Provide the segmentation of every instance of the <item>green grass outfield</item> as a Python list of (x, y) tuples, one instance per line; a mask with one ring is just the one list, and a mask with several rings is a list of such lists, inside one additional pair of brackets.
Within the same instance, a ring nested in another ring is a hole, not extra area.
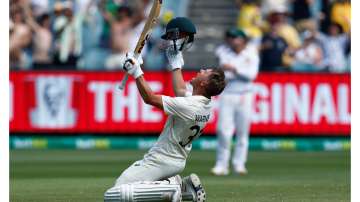
[[(240, 176), (232, 175), (224, 177), (217, 177), (210, 175), (209, 171), (214, 163), (215, 151), (192, 151), (185, 170), (181, 175), (186, 175), (192, 172), (197, 173), (201, 178), (208, 195), (208, 202), (228, 202), (233, 201), (258, 202), (279, 202), (332, 201), (336, 202), (345, 201), (350, 201), (350, 151), (334, 152), (250, 152), (248, 167), (250, 173), (246, 176)], [(119, 174), (134, 161), (142, 158), (145, 151), (126, 150), (16, 150), (10, 150), (10, 198), (12, 202), (32, 202), (51, 202), (55, 201), (77, 202), (102, 201), (103, 192), (111, 186)]]

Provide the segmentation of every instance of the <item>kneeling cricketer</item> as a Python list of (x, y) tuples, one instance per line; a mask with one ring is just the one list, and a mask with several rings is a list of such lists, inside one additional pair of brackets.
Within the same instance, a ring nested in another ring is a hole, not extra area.
[(172, 73), (172, 84), (176, 97), (155, 94), (150, 88), (144, 77), (144, 74), (141, 68), (142, 61), (141, 57), (137, 58), (130, 54), (127, 55), (127, 59), (123, 67), (127, 73), (135, 79), (138, 90), (145, 103), (164, 111), (168, 116), (165, 126), (154, 146), (145, 154), (142, 160), (137, 161), (121, 173), (114, 185), (104, 193), (104, 201), (130, 202), (165, 201), (178, 202), (183, 201), (193, 201), (204, 202), (206, 198), (205, 191), (198, 176), (195, 174), (181, 178), (179, 174), (184, 170), (187, 157), (192, 147), (192, 141), (200, 136), (204, 128), (210, 117), (211, 109), (210, 101), (212, 96), (217, 96), (222, 92), (226, 84), (223, 70), (216, 68), (201, 69), (197, 74), (190, 82), (192, 86), (192, 92), (188, 90), (183, 78), (181, 69), (184, 64), (182, 53), (194, 40), (194, 36), (196, 29), (192, 22), (188, 19), (183, 17), (178, 17), (170, 21), (166, 27), (166, 33), (161, 37), (169, 42), (169, 46), (166, 49), (166, 53)]

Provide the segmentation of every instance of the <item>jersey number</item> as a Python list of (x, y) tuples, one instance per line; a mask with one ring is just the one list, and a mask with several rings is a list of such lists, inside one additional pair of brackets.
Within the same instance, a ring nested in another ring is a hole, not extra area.
[(192, 140), (202, 133), (202, 130), (200, 130), (200, 126), (196, 125), (195, 125), (191, 127), (190, 126), (190, 130), (195, 131), (194, 135), (188, 137), (188, 141), (187, 143), (183, 143), (181, 140), (179, 143), (182, 147), (185, 147), (192, 142)]

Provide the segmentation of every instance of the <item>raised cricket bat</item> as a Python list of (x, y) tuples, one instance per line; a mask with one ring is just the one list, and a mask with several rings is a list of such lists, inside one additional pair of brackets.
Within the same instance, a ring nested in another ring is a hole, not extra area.
[[(157, 21), (158, 16), (159, 16), (162, 3), (162, 0), (153, 0), (153, 4), (149, 15), (146, 22), (139, 39), (138, 39), (134, 52), (134, 57), (137, 59), (139, 57), (144, 46), (149, 37), (152, 30)], [(128, 79), (128, 75), (126, 72), (125, 75), (120, 84), (119, 89), (123, 90), (125, 86)]]

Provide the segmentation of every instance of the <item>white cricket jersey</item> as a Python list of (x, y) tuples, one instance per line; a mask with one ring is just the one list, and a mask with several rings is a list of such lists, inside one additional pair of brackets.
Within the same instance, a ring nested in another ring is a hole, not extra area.
[(174, 97), (162, 96), (163, 107), (166, 114), (168, 115), (166, 123), (162, 132), (157, 142), (146, 155), (160, 155), (169, 157), (173, 159), (185, 160), (192, 148), (192, 141), (200, 136), (204, 127), (210, 118), (211, 109), (210, 102), (211, 100), (203, 96)]
[(223, 92), (224, 93), (241, 93), (246, 92), (251, 90), (252, 86), (252, 82), (256, 77), (258, 73), (259, 69), (259, 63), (260, 61), (257, 47), (251, 44), (248, 44), (245, 49), (238, 54), (233, 51), (229, 46), (225, 45), (221, 45), (217, 48), (215, 53), (219, 60), (219, 65), (221, 66), (226, 64), (234, 66), (236, 69), (236, 74), (229, 71), (225, 71), (225, 76), (228, 81), (228, 83)]

